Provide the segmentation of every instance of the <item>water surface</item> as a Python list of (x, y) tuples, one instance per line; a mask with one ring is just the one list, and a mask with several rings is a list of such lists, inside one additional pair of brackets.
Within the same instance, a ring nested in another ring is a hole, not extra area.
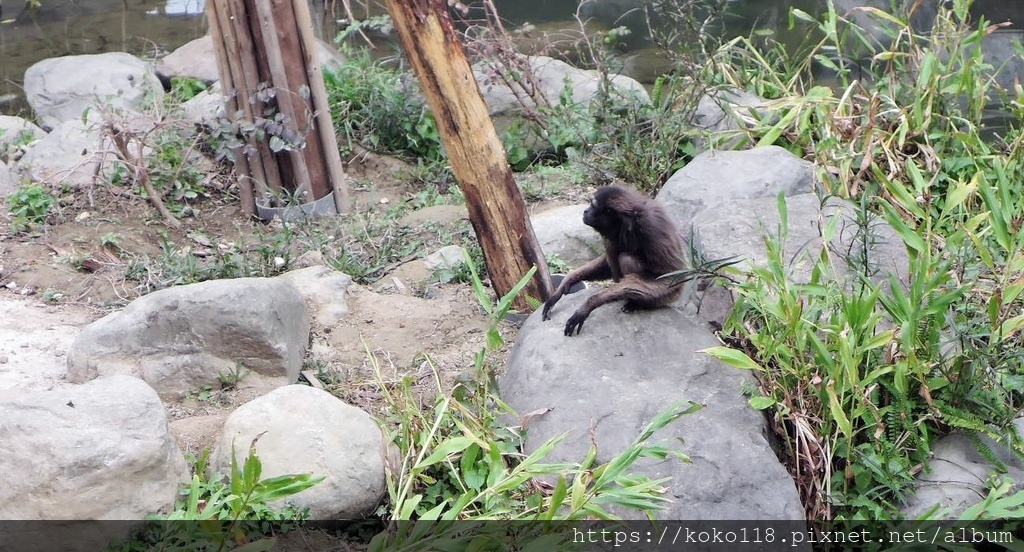
[[(15, 114), (24, 112), (25, 106), (20, 94), (24, 70), (39, 60), (55, 56), (123, 51), (146, 57), (160, 55), (204, 34), (207, 28), (203, 10), (204, 0), (42, 0), (40, 9), (26, 9), (22, 0), (14, 0), (15, 8), (0, 3), (0, 113)], [(717, 31), (725, 38), (748, 33), (755, 27), (773, 29), (786, 44), (798, 44), (805, 36), (803, 29), (796, 33), (787, 29), (788, 11), (792, 5), (815, 14), (824, 4), (823, 0), (730, 0), (729, 15)], [(498, 10), (512, 27), (526, 22), (545, 23), (572, 20), (579, 0), (495, 0)], [(344, 17), (340, 0), (311, 0), (317, 32), (329, 41), (337, 32), (336, 20)], [(1024, 22), (1024, 2), (1008, 2), (997, 0), (978, 0), (974, 7), (993, 21), (1011, 20)], [(381, 7), (362, 8), (358, 0), (352, 0), (358, 18), (368, 13), (383, 13)], [(637, 22), (627, 16), (618, 22)]]

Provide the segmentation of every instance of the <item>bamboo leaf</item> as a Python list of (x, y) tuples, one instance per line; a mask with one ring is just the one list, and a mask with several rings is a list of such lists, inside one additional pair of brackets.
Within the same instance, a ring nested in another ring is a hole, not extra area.
[(742, 369), (763, 371), (763, 368), (751, 359), (743, 352), (723, 346), (717, 346), (715, 347), (707, 348), (700, 351), (713, 357), (734, 367)]
[(450, 438), (437, 445), (432, 453), (426, 458), (422, 460), (413, 467), (413, 470), (419, 470), (437, 463), (446, 458), (451, 454), (461, 452), (474, 443), (472, 438), (464, 436)]
[(833, 418), (841, 431), (846, 438), (850, 438), (854, 435), (851, 421), (847, 416), (832, 384), (828, 384), (825, 389), (828, 400), (829, 407)]

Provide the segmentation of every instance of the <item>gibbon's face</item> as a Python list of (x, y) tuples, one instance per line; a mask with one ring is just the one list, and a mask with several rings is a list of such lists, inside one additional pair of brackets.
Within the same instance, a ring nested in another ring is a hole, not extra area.
[(620, 216), (615, 210), (610, 207), (610, 200), (620, 191), (613, 188), (602, 188), (596, 192), (583, 216), (583, 222), (587, 225), (593, 228), (603, 235), (615, 235), (620, 224)]

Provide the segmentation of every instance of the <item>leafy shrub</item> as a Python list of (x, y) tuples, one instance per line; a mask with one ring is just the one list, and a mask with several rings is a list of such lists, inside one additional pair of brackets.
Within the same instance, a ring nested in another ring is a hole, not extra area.
[(7, 207), (12, 216), (12, 225), (16, 228), (24, 228), (31, 224), (39, 224), (45, 221), (56, 200), (49, 192), (45, 186), (38, 184), (28, 184), (15, 189), (6, 199)]
[(171, 78), (171, 83), (170, 98), (177, 103), (182, 103), (188, 101), (207, 89), (207, 84), (202, 80), (190, 77), (175, 76)]
[(443, 149), (435, 120), (423, 103), (411, 92), (413, 85), (403, 82), (400, 71), (389, 67), (384, 61), (372, 59), (368, 51), (346, 49), (346, 63), (333, 72), (325, 72), (325, 80), (335, 128), (340, 129), (347, 142), (341, 146), (351, 152), (353, 143), (362, 143), (371, 149), (387, 153), (412, 156), (436, 163), (444, 159)]
[(270, 508), (268, 502), (294, 495), (321, 482), (325, 477), (308, 474), (285, 475), (262, 479), (262, 465), (255, 451), (255, 438), (243, 463), (239, 465), (236, 456), (232, 455), (231, 474), (226, 482), (216, 479), (208, 479), (206, 473), (209, 449), (194, 462), (192, 482), (183, 488), (173, 511), (165, 517), (152, 516), (149, 521), (136, 531), (132, 541), (115, 549), (119, 552), (162, 550), (217, 551), (234, 549), (245, 550), (269, 550), (275, 542), (271, 535), (295, 529), (306, 517), (307, 512), (289, 506), (280, 511)]

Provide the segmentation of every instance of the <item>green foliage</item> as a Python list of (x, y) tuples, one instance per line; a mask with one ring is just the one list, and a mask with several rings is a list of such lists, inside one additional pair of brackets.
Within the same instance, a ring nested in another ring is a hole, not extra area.
[(671, 175), (691, 160), (695, 154), (695, 140), (697, 133), (691, 123), (696, 105), (694, 98), (699, 98), (700, 90), (690, 81), (670, 76), (662, 76), (655, 81), (652, 91), (650, 104), (639, 104), (633, 108), (610, 113), (603, 127), (610, 138), (608, 152), (601, 157), (603, 164), (607, 166), (620, 178), (635, 183), (638, 188), (648, 191), (657, 191)]
[(443, 266), (436, 269), (432, 275), (433, 279), (441, 283), (470, 283), (473, 277), (485, 269), (485, 265), (482, 251), (477, 244), (468, 251), (464, 249), (465, 257), (463, 261), (450, 266)]
[(220, 383), (222, 389), (233, 389), (247, 376), (251, 374), (251, 370), (247, 369), (240, 361), (236, 363), (234, 368), (218, 375), (218, 380)]
[(7, 207), (12, 216), (11, 226), (16, 229), (25, 229), (31, 224), (40, 224), (45, 222), (51, 208), (56, 204), (56, 198), (50, 194), (45, 186), (38, 184), (29, 184), (18, 187), (7, 197), (6, 202)]
[(288, 506), (280, 510), (273, 508), (267, 503), (294, 495), (321, 482), (325, 477), (308, 474), (294, 474), (262, 479), (262, 465), (254, 449), (258, 437), (251, 442), (245, 462), (240, 467), (233, 451), (230, 477), (227, 482), (206, 477), (209, 449), (205, 450), (195, 463), (191, 482), (182, 489), (174, 510), (165, 517), (153, 517), (136, 532), (131, 542), (117, 549), (121, 552), (157, 550), (171, 551), (268, 550), (276, 542), (272, 535), (296, 528), (307, 515), (305, 511)]
[(567, 274), (571, 269), (565, 260), (561, 258), (558, 254), (553, 252), (545, 255), (546, 260), (549, 270), (552, 274)]
[[(242, 241), (222, 241), (197, 233), (189, 233), (190, 242), (180, 245), (161, 234), (159, 254), (129, 257), (126, 277), (137, 282), (139, 294), (143, 294), (168, 287), (215, 279), (275, 276), (292, 268), (295, 256), (302, 252), (321, 253), (326, 264), (351, 276), (357, 283), (371, 283), (412, 256), (420, 256), (424, 250), (436, 249), (447, 245), (473, 242), (471, 225), (465, 219), (448, 224), (429, 222), (414, 228), (402, 223), (402, 217), (412, 209), (460, 200), (448, 191), (448, 195), (425, 191), (405, 201), (396, 202), (384, 208), (351, 212), (340, 225), (338, 219), (305, 219), (254, 227), (256, 237)], [(450, 280), (462, 280), (467, 274), (458, 268)]]
[[(206, 184), (207, 180), (207, 173), (196, 165), (195, 158), (198, 154), (195, 150), (194, 137), (191, 141), (184, 134), (169, 131), (157, 134), (152, 145), (154, 150), (148, 161), (149, 176), (155, 188), (167, 202), (168, 209), (179, 216), (185, 208), (199, 198), (207, 196)], [(140, 190), (141, 196), (146, 197), (145, 190)]]
[(176, 76), (171, 78), (171, 83), (170, 98), (177, 103), (183, 103), (193, 98), (207, 89), (207, 84), (202, 80), (189, 77)]
[(598, 137), (595, 132), (599, 131), (594, 124), (594, 118), (589, 106), (577, 103), (574, 98), (572, 83), (566, 78), (556, 103), (550, 106), (541, 106), (540, 111), (543, 123), (538, 126), (538, 131), (555, 157), (561, 159), (565, 157), (569, 149), (585, 146), (596, 141)]
[[(711, 55), (711, 67), (717, 83), (776, 99), (748, 118), (738, 134), (754, 145), (776, 144), (816, 160), (829, 192), (858, 200), (862, 248), (840, 255), (827, 249), (818, 258), (808, 283), (794, 284), (787, 275), (785, 203), (780, 199), (781, 226), (767, 242), (768, 259), (739, 290), (740, 298), (726, 329), (747, 349), (733, 352), (726, 361), (757, 371), (761, 386), (751, 405), (768, 411), (783, 433), (786, 456), (797, 472), (815, 475), (797, 480), (809, 516), (816, 519), (898, 519), (900, 503), (913, 484), (913, 473), (927, 464), (933, 439), (955, 429), (987, 437), (1024, 457), (1024, 448), (1011, 422), (1020, 412), (1021, 346), (1024, 239), (1016, 229), (1024, 214), (1021, 129), (1011, 126), (1000, 136), (985, 136), (979, 121), (993, 98), (1002, 95), (982, 57), (981, 40), (991, 30), (984, 21), (968, 22), (966, 1), (958, 0), (939, 10), (929, 35), (917, 34), (901, 17), (868, 7), (863, 12), (884, 31), (880, 40), (841, 17), (831, 4), (820, 21), (793, 9), (792, 23), (809, 25), (817, 41), (793, 57), (768, 37), (732, 40)], [(866, 220), (880, 214), (905, 242), (910, 260), (908, 277), (881, 279), (871, 271), (870, 226)], [(814, 71), (824, 67), (835, 75), (838, 91), (814, 84)], [(853, 269), (855, 281), (836, 280), (837, 266)], [(1018, 111), (1024, 92), (1019, 89), (1007, 108)], [(980, 453), (995, 458), (980, 439), (975, 439)], [(838, 230), (826, 227), (824, 242)], [(736, 134), (715, 137), (722, 143)], [(859, 52), (860, 64), (849, 56)]]
[(353, 50), (345, 48), (347, 62), (334, 72), (325, 72), (325, 81), (335, 127), (345, 139), (342, 149), (351, 153), (354, 143), (360, 143), (373, 150), (424, 159), (430, 163), (442, 163), (445, 156), (435, 120), (421, 101), (417, 100), (409, 89), (411, 85), (403, 82), (400, 71), (388, 66), (384, 61), (372, 59), (368, 50)]
[(532, 69), (526, 64), (494, 68), (510, 86), (519, 86), (530, 100), (523, 100), (523, 118), (515, 120), (501, 135), (511, 167), (520, 172), (539, 165), (559, 165), (569, 161), (583, 160), (594, 169), (605, 171), (635, 183), (643, 189), (653, 189), (661, 185), (668, 176), (692, 157), (692, 127), (688, 123), (690, 110), (687, 102), (698, 96), (683, 93), (680, 80), (665, 78), (656, 83), (654, 103), (649, 104), (637, 95), (619, 88), (612, 80), (619, 63), (617, 47), (629, 31), (621, 27), (589, 37), (585, 58), (598, 69), (598, 91), (593, 101), (579, 104), (574, 96), (574, 84), (567, 79), (557, 98), (538, 97), (535, 87), (524, 74)]
[(353, 277), (355, 281), (362, 283), (374, 281), (382, 275), (387, 269), (406, 257), (415, 254), (423, 248), (424, 244), (415, 234), (413, 230), (402, 225), (398, 219), (403, 208), (399, 205), (395, 210), (382, 213), (371, 211), (351, 214), (349, 225), (344, 233), (345, 241), (340, 247), (325, 241), (322, 248), (330, 266)]
[(334, 41), (340, 44), (353, 39), (357, 35), (367, 31), (371, 31), (379, 34), (388, 35), (394, 31), (393, 22), (388, 14), (384, 14), (369, 17), (365, 19), (351, 21), (349, 25), (338, 33)]

